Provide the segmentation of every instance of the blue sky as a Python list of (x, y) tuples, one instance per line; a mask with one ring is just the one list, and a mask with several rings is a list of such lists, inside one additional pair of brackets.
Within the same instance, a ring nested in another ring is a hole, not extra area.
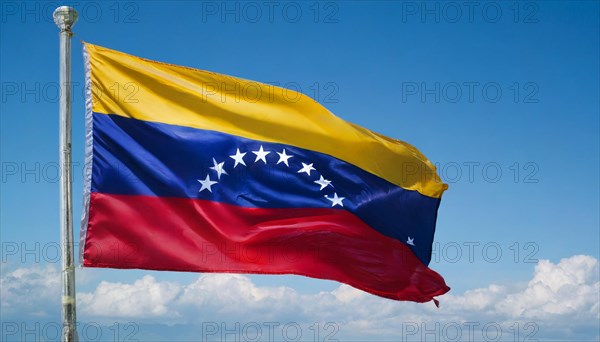
[[(261, 316), (263, 310), (277, 312), (271, 301), (298, 305), (311, 300), (327, 302), (318, 295), (323, 292), (344, 304), (323, 304), (329, 315), (306, 315), (284, 311), (278, 319), (303, 323), (338, 322), (338, 338), (361, 336), (371, 339), (398, 339), (402, 332), (391, 328), (407, 320), (401, 312), (409, 311), (429, 322), (450, 322), (489, 313), (488, 321), (534, 322), (539, 328), (534, 338), (597, 340), (598, 295), (586, 290), (598, 288), (599, 228), (599, 111), (599, 3), (594, 1), (502, 2), (415, 2), (411, 1), (271, 2), (174, 1), (110, 2), (70, 2), (80, 13), (73, 41), (73, 136), (75, 241), (81, 210), (84, 122), (83, 70), (80, 40), (156, 60), (228, 74), (303, 91), (344, 119), (414, 145), (439, 167), (440, 176), (449, 184), (440, 208), (431, 267), (444, 276), (452, 291), (439, 299), (451, 312), (431, 311), (415, 304), (392, 303), (356, 293), (336, 283), (293, 276), (250, 276), (212, 279), (188, 273), (78, 269), (81, 320), (106, 324), (134, 322), (140, 326), (137, 338), (165, 339), (162, 316), (180, 315), (192, 337), (203, 326), (189, 317), (212, 313), (183, 305), (184, 291), (200, 280), (230, 283), (234, 292), (245, 286), (256, 289), (285, 288), (280, 298), (268, 292), (265, 301), (240, 303), (238, 322)], [(14, 301), (35, 289), (51, 295), (55, 289), (39, 282), (41, 275), (54, 277), (59, 266), (55, 248), (59, 238), (57, 165), (58, 157), (58, 30), (50, 18), (56, 2), (1, 2), (0, 61), (2, 91), (0, 123), (2, 175), (0, 196), (3, 286), (16, 292), (3, 292), (3, 322), (57, 321), (59, 296), (17, 309)], [(101, 285), (116, 292), (134, 283), (166, 291), (165, 310), (149, 314), (95, 306)], [(377, 320), (382, 334), (360, 335), (377, 324), (359, 325), (371, 312), (358, 315), (352, 306), (390, 306), (389, 315)], [(553, 293), (516, 314), (507, 308), (511, 300), (531, 298), (538, 284), (546, 285)], [(587, 298), (574, 306), (588, 316), (554, 310), (544, 305), (568, 306), (560, 297), (567, 291)], [(578, 318), (582, 327), (561, 330), (560, 322)], [(482, 294), (481, 307), (467, 305), (474, 293)], [(29, 306), (40, 308), (37, 316), (26, 310)], [(570, 275), (573, 282), (553, 283)], [(292, 290), (298, 303), (284, 295)]]

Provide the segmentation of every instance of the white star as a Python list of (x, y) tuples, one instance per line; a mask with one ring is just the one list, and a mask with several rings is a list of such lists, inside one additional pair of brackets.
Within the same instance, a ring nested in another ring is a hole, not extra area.
[(302, 162), (303, 168), (298, 171), (297, 173), (301, 173), (303, 172), (307, 173), (310, 177), (310, 175), (311, 170), (317, 170), (313, 167), (313, 163), (309, 164), (306, 164)]
[(266, 159), (265, 157), (271, 152), (269, 151), (265, 151), (263, 150), (263, 146), (261, 145), (259, 150), (257, 151), (252, 151), (256, 156), (255, 162), (257, 162), (260, 160), (262, 160), (266, 165)]
[(321, 175), (320, 174), (320, 179), (313, 182), (319, 184), (321, 186), (320, 190), (322, 190), (326, 187), (331, 184), (331, 181), (324, 179), (325, 178)]
[(211, 186), (218, 183), (219, 182), (213, 181), (211, 181), (209, 175), (207, 175), (205, 180), (199, 180), (197, 181), (201, 183), (201, 189), (198, 191), (201, 192), (206, 189), (210, 192), (212, 193), (212, 191)]
[(415, 246), (414, 242), (414, 238), (408, 237), (407, 241), (406, 242), (408, 245)]
[(220, 176), (223, 174), (228, 175), (228, 174), (223, 167), (224, 163), (225, 162), (217, 163), (215, 159), (213, 157), (213, 160), (214, 166), (209, 168), (217, 172), (218, 179), (220, 180)]
[(288, 160), (290, 158), (294, 156), (292, 155), (286, 155), (286, 152), (284, 148), (282, 152), (283, 153), (275, 152), (279, 155), (279, 159), (277, 163), (278, 164), (283, 162), (285, 165), (289, 167)]
[(334, 205), (339, 205), (343, 207), (343, 203), (341, 202), (346, 198), (344, 197), (338, 197), (337, 193), (334, 193), (334, 196), (332, 197), (325, 195), (325, 199), (326, 198), (332, 202), (332, 207), (336, 206)]
[(239, 149), (240, 148), (238, 148), (235, 155), (230, 155), (230, 158), (234, 159), (235, 163), (234, 164), (234, 168), (239, 164), (246, 166), (245, 162), (243, 159), (244, 155), (245, 157), (246, 152), (242, 153), (241, 154)]

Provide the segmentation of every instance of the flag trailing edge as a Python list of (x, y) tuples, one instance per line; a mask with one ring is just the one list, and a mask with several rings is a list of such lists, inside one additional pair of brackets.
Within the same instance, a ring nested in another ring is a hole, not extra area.
[(81, 236), (81, 258), (84, 266), (208, 272), (295, 274), (343, 282), (368, 292), (391, 299), (427, 302), (449, 290), (441, 276), (428, 268), (440, 199), (447, 186), (440, 180), (432, 163), (413, 146), (381, 135), (338, 118), (311, 98), (291, 90), (210, 72), (148, 60), (84, 42), (86, 77), (86, 168)]

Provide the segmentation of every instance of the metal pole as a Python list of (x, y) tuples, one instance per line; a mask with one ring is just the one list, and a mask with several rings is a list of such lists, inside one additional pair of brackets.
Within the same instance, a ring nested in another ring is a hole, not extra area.
[(60, 30), (60, 93), (59, 128), (60, 134), (59, 147), (61, 171), (60, 184), (60, 218), (62, 253), (62, 342), (68, 342), (78, 341), (76, 326), (76, 309), (75, 276), (73, 249), (72, 201), (71, 146), (71, 39), (72, 33), (71, 29), (77, 20), (77, 12), (73, 7), (61, 6), (56, 9), (53, 14), (54, 21)]

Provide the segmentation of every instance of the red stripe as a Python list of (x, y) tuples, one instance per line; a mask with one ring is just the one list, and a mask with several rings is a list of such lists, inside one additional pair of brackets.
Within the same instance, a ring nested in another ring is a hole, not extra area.
[(146, 196), (116, 195), (92, 193), (88, 226), (84, 254), (84, 265), (90, 267), (130, 268), (183, 271), (284, 274), (294, 274), (339, 281), (374, 294), (392, 299), (425, 302), (449, 290), (441, 276), (420, 262), (403, 243), (378, 233), (352, 214), (344, 210), (316, 208), (303, 209), (291, 208), (279, 209), (247, 208), (203, 200)]

